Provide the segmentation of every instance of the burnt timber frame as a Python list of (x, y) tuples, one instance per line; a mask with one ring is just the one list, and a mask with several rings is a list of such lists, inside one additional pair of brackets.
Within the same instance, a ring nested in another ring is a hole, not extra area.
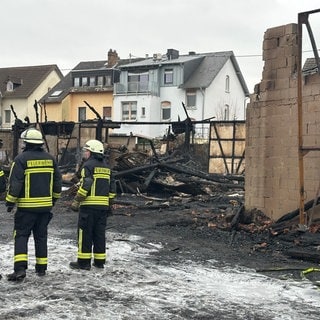
[[(237, 137), (237, 124), (242, 124), (246, 122), (244, 120), (232, 121), (214, 121), (210, 122), (210, 128), (209, 147), (210, 149), (211, 142), (214, 141), (218, 144), (220, 150), (221, 156), (218, 155), (212, 156), (209, 151), (209, 160), (215, 158), (222, 158), (227, 174), (242, 174), (242, 172), (239, 172), (241, 165), (244, 160), (245, 156), (245, 149), (240, 156), (236, 154), (236, 145), (238, 141), (244, 142), (246, 138), (241, 138)], [(232, 124), (232, 138), (222, 138), (219, 133), (217, 126), (219, 124)], [(231, 155), (227, 156), (223, 147), (222, 142), (231, 142)], [(231, 161), (231, 168), (229, 168), (227, 161), (229, 158)], [(239, 164), (235, 167), (235, 159), (239, 159)], [(214, 131), (216, 138), (212, 138), (212, 129)], [(209, 168), (209, 163), (208, 166)]]

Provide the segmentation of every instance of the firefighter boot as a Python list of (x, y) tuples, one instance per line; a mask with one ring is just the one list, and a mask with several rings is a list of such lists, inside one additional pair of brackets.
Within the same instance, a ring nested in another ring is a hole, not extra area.
[(26, 271), (24, 269), (20, 269), (22, 270), (15, 271), (12, 273), (7, 275), (8, 282), (9, 281), (22, 281), (26, 276)]
[(102, 269), (104, 268), (104, 263), (99, 263), (95, 262), (94, 261), (93, 266), (97, 268)]
[(35, 272), (37, 276), (41, 277), (46, 275), (46, 267), (42, 266), (40, 266), (36, 265)]
[(75, 262), (70, 262), (69, 265), (71, 269), (84, 270), (88, 270), (88, 272), (91, 268), (91, 266), (87, 264), (81, 264), (77, 261)]

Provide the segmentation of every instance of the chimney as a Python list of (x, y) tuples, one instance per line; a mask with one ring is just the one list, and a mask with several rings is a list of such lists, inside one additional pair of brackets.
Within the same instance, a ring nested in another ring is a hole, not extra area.
[(168, 60), (176, 59), (179, 58), (179, 51), (174, 49), (167, 49), (167, 55), (166, 53)]
[(118, 62), (120, 58), (119, 57), (115, 49), (114, 52), (111, 48), (108, 52), (108, 61), (107, 65), (108, 67), (112, 67), (115, 66)]

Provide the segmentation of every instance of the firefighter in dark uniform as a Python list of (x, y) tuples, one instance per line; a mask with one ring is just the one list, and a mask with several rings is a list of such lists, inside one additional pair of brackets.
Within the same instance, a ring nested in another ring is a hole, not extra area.
[(0, 194), (6, 191), (6, 177), (4, 172), (0, 167)]
[(115, 186), (111, 171), (105, 160), (104, 153), (104, 146), (99, 140), (88, 140), (83, 148), (85, 161), (81, 170), (81, 176), (79, 188), (71, 206), (72, 211), (79, 211), (78, 224), (78, 244), (77, 261), (69, 263), (72, 269), (78, 269), (91, 270), (92, 254), (93, 256), (93, 265), (98, 268), (103, 268), (106, 261), (106, 245), (105, 232), (108, 213), (110, 209), (112, 199), (115, 197)]
[[(0, 194), (4, 193), (6, 190), (6, 177), (4, 172), (0, 167)], [(1, 274), (0, 276), (0, 280), (2, 278)]]
[(45, 275), (47, 268), (47, 241), (48, 225), (52, 217), (51, 210), (55, 202), (61, 196), (62, 179), (55, 158), (43, 149), (43, 145), (44, 141), (41, 132), (32, 127), (23, 132), (21, 136), (25, 145), (23, 152), (16, 157), (11, 165), (8, 184), (8, 188), (6, 196), (6, 203), (7, 211), (11, 212), (16, 204), (17, 209), (14, 216), (14, 272), (7, 275), (8, 281), (17, 281), (25, 278), (28, 265), (28, 241), (32, 231), (35, 245), (35, 255), (36, 259), (35, 270), (37, 275), (41, 276)]
[[(5, 174), (2, 168), (0, 168), (0, 194), (3, 194), (6, 190), (6, 184), (7, 182)], [(2, 148), (3, 144), (3, 142), (1, 138), (0, 140), (0, 148)]]

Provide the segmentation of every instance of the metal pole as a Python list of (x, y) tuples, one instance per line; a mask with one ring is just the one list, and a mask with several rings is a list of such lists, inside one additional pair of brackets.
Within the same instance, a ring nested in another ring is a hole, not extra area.
[(299, 224), (307, 226), (307, 216), (304, 209), (305, 196), (304, 185), (304, 161), (303, 157), (311, 150), (319, 150), (319, 148), (303, 148), (303, 126), (302, 91), (302, 24), (306, 24), (307, 30), (308, 30), (318, 68), (319, 70), (319, 58), (317, 50), (310, 25), (308, 21), (309, 14), (320, 12), (320, 8), (312, 11), (304, 12), (298, 14), (298, 53), (297, 70), (298, 74), (297, 91), (298, 124), (298, 150), (299, 172), (300, 199), (299, 212)]
[(306, 220), (304, 208), (304, 200), (305, 195), (304, 188), (304, 163), (303, 159), (304, 155), (303, 150), (303, 133), (302, 126), (303, 122), (302, 99), (302, 62), (301, 64), (302, 58), (302, 26), (304, 14), (298, 13), (298, 54), (297, 69), (298, 73), (297, 90), (297, 97), (298, 119), (298, 150), (299, 172), (299, 190), (300, 194), (299, 215), (299, 221), (301, 225), (306, 225)]

